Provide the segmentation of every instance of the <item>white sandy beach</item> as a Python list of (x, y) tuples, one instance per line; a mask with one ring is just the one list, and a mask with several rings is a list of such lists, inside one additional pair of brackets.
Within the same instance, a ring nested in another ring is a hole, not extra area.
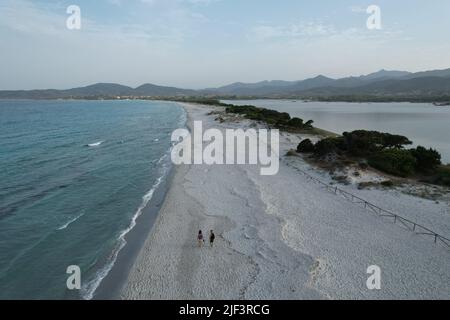
[[(298, 172), (297, 167), (326, 182), (332, 181), (327, 173), (314, 169), (300, 157), (286, 157), (286, 152), (297, 145), (300, 137), (290, 134), (281, 134), (280, 172), (274, 176), (261, 176), (258, 166), (240, 165), (184, 165), (177, 167), (172, 183), (156, 223), (135, 263), (121, 296), (124, 299), (450, 299), (450, 249), (433, 243), (433, 239), (413, 233), (387, 219), (380, 218), (367, 210), (325, 190)], [(420, 223), (448, 237), (450, 233), (450, 211), (448, 203), (428, 200), (408, 195), (395, 190), (359, 190), (353, 185), (341, 187), (369, 201)], [(217, 122), (214, 115), (207, 114), (215, 108), (184, 104), (190, 125), (193, 120), (203, 120), (203, 126), (222, 129), (243, 127), (246, 123)], [(367, 290), (367, 268), (372, 265), (378, 265), (382, 271), (381, 290)], [(217, 236), (215, 247), (206, 246), (200, 249), (196, 245), (196, 234), (200, 228), (207, 234), (212, 228)]]

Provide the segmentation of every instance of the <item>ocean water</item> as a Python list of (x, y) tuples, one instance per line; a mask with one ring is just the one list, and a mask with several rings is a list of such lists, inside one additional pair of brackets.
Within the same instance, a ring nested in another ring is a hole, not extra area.
[(360, 129), (373, 130), (404, 135), (414, 142), (414, 145), (420, 145), (437, 149), (441, 154), (444, 163), (450, 163), (450, 107), (437, 107), (431, 104), (423, 103), (357, 103), (335, 102), (309, 102), (285, 100), (242, 100), (238, 101), (224, 101), (226, 102), (241, 105), (249, 104), (288, 113), (294, 117), (299, 117), (305, 120), (314, 120), (316, 127), (338, 133)]
[[(171, 133), (175, 129), (184, 126), (185, 113), (176, 103), (145, 101), (0, 101), (0, 299), (89, 299), (115, 262), (118, 253), (126, 244), (126, 235), (133, 228), (136, 219), (151, 199), (153, 194), (170, 170)], [(65, 271), (69, 265), (78, 265), (82, 273), (82, 288), (78, 291), (68, 291), (66, 284), (68, 276)]]

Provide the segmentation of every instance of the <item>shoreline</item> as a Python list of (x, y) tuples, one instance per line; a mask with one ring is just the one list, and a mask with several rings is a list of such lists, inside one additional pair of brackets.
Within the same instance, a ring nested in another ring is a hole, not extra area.
[[(334, 103), (338, 102), (355, 103), (410, 103), (414, 104), (419, 103), (429, 104), (435, 107), (448, 107), (450, 104), (447, 100), (441, 101), (438, 96), (437, 99), (385, 99), (387, 100), (379, 99), (371, 99), (367, 100), (361, 99), (336, 99), (340, 97), (332, 99), (325, 98), (311, 99), (300, 97), (286, 97), (282, 98), (274, 97), (257, 97), (259, 96), (251, 97), (228, 97), (216, 97), (221, 99), (230, 101), (237, 100), (287, 100), (285, 101), (295, 100), (307, 102), (325, 102)], [(178, 101), (172, 97), (131, 97), (118, 99), (115, 97), (79, 97), (81, 98), (74, 97), (72, 98), (0, 98), (0, 101), (31, 101), (35, 100), (40, 101), (128, 101), (132, 100), (149, 101)], [(186, 103), (190, 103), (187, 100)]]
[(127, 233), (124, 239), (126, 242), (124, 246), (119, 252), (115, 261), (108, 273), (102, 280), (93, 293), (92, 300), (116, 300), (120, 298), (120, 293), (125, 285), (129, 274), (135, 262), (141, 251), (145, 241), (151, 232), (168, 192), (172, 180), (176, 169), (172, 166), (165, 177), (161, 181), (160, 185), (157, 186), (151, 199), (144, 208), (141, 215), (135, 221), (136, 225)]
[[(334, 195), (327, 194), (304, 179), (296, 171), (297, 167), (326, 180), (323, 174), (300, 159), (284, 158), (285, 151), (297, 141), (299, 135), (284, 133), (282, 139), (280, 174), (275, 177), (260, 177), (257, 168), (250, 166), (196, 166), (186, 165), (174, 167), (174, 176), (158, 216), (132, 268), (121, 294), (121, 299), (208, 299), (390, 299), (449, 298), (450, 268), (446, 263), (450, 253), (426, 239), (420, 238), (406, 230), (347, 202)], [(450, 214), (446, 205), (388, 191), (374, 190), (362, 190), (358, 193), (392, 207), (407, 210), (408, 214), (435, 224), (443, 219), (442, 231), (450, 231)], [(193, 119), (206, 121), (207, 126), (242, 128), (250, 123), (227, 123), (220, 125), (207, 113), (218, 108), (184, 104), (189, 124)], [(383, 267), (383, 273), (387, 279), (386, 290), (376, 292), (365, 289), (367, 267), (376, 263)], [(199, 228), (206, 232), (211, 228), (216, 231), (217, 245), (214, 249), (196, 247), (195, 235)], [(423, 210), (428, 213), (428, 217), (421, 217)], [(422, 270), (424, 264), (428, 265), (427, 271)]]
[[(116, 300), (120, 298), (120, 294), (127, 281), (130, 272), (135, 262), (141, 251), (146, 239), (148, 238), (158, 218), (162, 206), (165, 200), (175, 174), (176, 167), (167, 159), (167, 170), (152, 187), (153, 193), (148, 203), (143, 207), (142, 212), (135, 220), (135, 225), (126, 234), (123, 239), (125, 241), (124, 245), (119, 251), (116, 258), (106, 276), (101, 279), (99, 284), (96, 289), (92, 292), (92, 300)], [(184, 126), (186, 126), (187, 119), (187, 115), (185, 112)], [(170, 157), (170, 148), (168, 152), (165, 156)], [(186, 110), (180, 106), (185, 111)]]

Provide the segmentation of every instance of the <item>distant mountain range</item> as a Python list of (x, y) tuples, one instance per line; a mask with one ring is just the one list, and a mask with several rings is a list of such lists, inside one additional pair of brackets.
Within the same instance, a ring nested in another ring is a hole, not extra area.
[(440, 70), (413, 73), (402, 71), (393, 71), (381, 70), (371, 74), (358, 77), (349, 77), (338, 79), (333, 79), (320, 75), (314, 78), (298, 81), (291, 82), (283, 81), (265, 81), (251, 84), (237, 83), (219, 88), (204, 90), (204, 92), (212, 94), (236, 96), (277, 97), (316, 97), (361, 95), (384, 96), (435, 96), (450, 95), (450, 69)]
[(0, 91), (0, 99), (57, 99), (80, 98), (87, 98), (102, 97), (106, 98), (123, 97), (138, 97), (142, 96), (151, 97), (191, 96), (199, 95), (195, 90), (181, 89), (177, 88), (153, 85), (154, 84), (145, 84), (136, 88), (132, 88), (130, 87), (112, 83), (99, 83), (93, 85), (65, 90), (57, 90), (53, 89), (41, 90), (29, 90), (7, 91)]
[(38, 90), (0, 91), (0, 99), (42, 99), (97, 98), (136, 97), (161, 98), (180, 97), (219, 97), (246, 98), (250, 97), (259, 98), (316, 98), (360, 96), (383, 97), (450, 97), (450, 69), (412, 73), (404, 71), (391, 71), (383, 70), (363, 76), (334, 79), (320, 75), (314, 78), (298, 81), (286, 81), (278, 80), (253, 83), (234, 83), (223, 87), (198, 90), (185, 89), (147, 84), (134, 88), (117, 84), (107, 83), (100, 83), (84, 87), (62, 90)]

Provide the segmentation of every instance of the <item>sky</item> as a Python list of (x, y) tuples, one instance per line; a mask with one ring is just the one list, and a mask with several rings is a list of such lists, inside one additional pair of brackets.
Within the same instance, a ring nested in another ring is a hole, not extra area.
[[(215, 87), (235, 82), (255, 82), (265, 80), (301, 80), (321, 74), (334, 78), (366, 74), (382, 69), (414, 71), (450, 68), (450, 0), (372, 0), (368, 1), (352, 0), (97, 0), (57, 0), (53, 1), (33, 0), (0, 0), (0, 90), (35, 89), (53, 88), (62, 89), (88, 85), (100, 82), (118, 83), (134, 87), (147, 83), (197, 89)], [(67, 7), (77, 5), (81, 11), (81, 29), (67, 29)], [(367, 21), (370, 16), (366, 11), (371, 4), (380, 7), (381, 29), (367, 29)]]

